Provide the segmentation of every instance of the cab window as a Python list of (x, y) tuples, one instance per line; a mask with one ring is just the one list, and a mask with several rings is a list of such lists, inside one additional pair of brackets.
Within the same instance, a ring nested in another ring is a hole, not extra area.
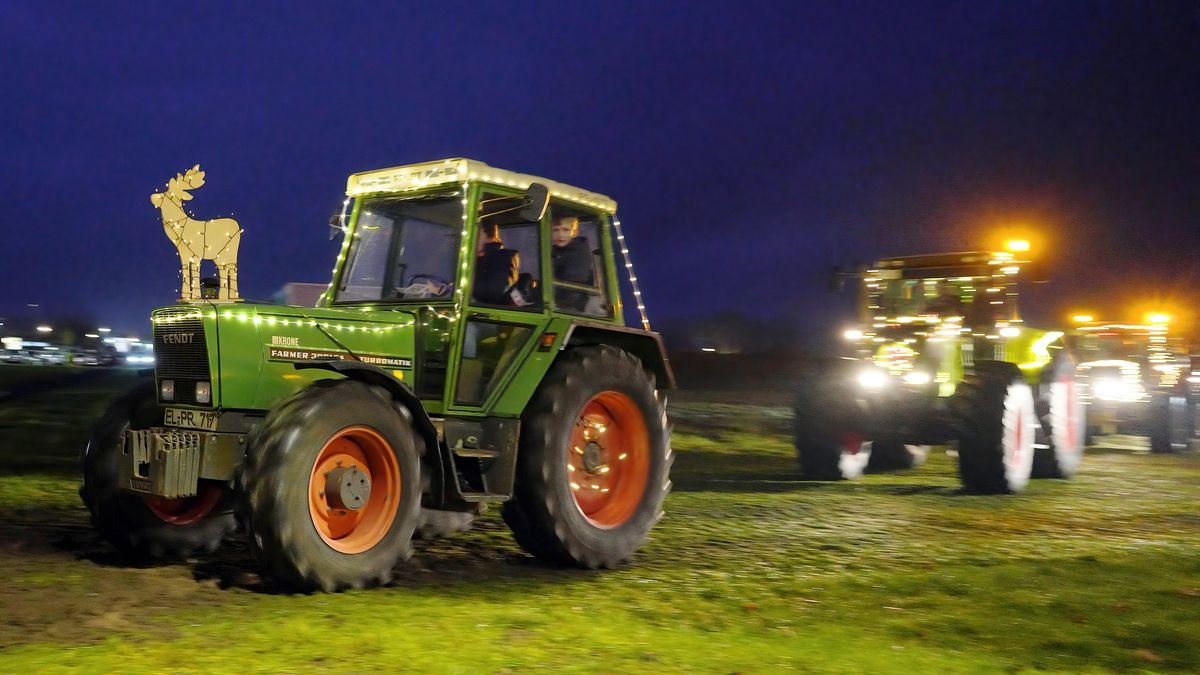
[(497, 215), (483, 215), (478, 226), (472, 293), (473, 304), (485, 306), (540, 312), (543, 306), (542, 293), (542, 277), (540, 263), (540, 223), (522, 221), (515, 210), (506, 210), (510, 197), (484, 192), (481, 198), (481, 213), (493, 212)]
[(338, 287), (335, 302), (424, 301), (452, 298), (454, 289), (454, 274), (457, 258), (461, 225), (461, 197), (453, 193), (409, 197), (382, 197), (366, 201), (361, 208), (355, 227), (344, 274)]
[(607, 296), (607, 282), (601, 244), (601, 222), (599, 214), (552, 202), (551, 211), (551, 258), (553, 262), (554, 304), (555, 311), (601, 318), (612, 317), (612, 307)]

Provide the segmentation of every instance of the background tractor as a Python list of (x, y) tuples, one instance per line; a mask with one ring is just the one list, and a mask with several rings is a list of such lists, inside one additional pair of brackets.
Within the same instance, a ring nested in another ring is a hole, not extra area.
[(822, 480), (854, 478), (867, 471), (909, 468), (921, 462), (933, 444), (955, 444), (961, 480), (968, 490), (984, 493), (1018, 492), (1031, 477), (1070, 477), (1080, 463), (1085, 427), (1075, 364), (1065, 347), (1062, 332), (1039, 330), (1026, 325), (1018, 312), (1017, 284), (1026, 263), (1010, 250), (890, 257), (853, 276), (861, 282), (858, 325), (845, 331), (845, 356), (811, 363), (802, 374), (795, 400), (795, 446), (803, 475)]
[(630, 269), (614, 201), (601, 194), (463, 159), (451, 159), (351, 175), (344, 210), (331, 223), (345, 234), (331, 282), (315, 308), (197, 299), (153, 311), (154, 377), (116, 402), (95, 428), (84, 452), (83, 498), (100, 533), (124, 552), (174, 557), (216, 548), (243, 518), (253, 548), (276, 579), (295, 588), (334, 590), (385, 583), (417, 532), (428, 536), (463, 527), (487, 503), (503, 503), (502, 516), (523, 548), (542, 560), (592, 568), (611, 567), (629, 559), (661, 516), (672, 458), (662, 390), (674, 382), (660, 339), (642, 315), (642, 330), (624, 326), (615, 255)]
[(1082, 395), (1087, 408), (1088, 435), (1121, 433), (1149, 436), (1153, 452), (1169, 452), (1185, 449), (1195, 432), (1192, 364), (1186, 340), (1171, 330), (1171, 317), (1162, 311), (1147, 314), (1145, 323), (1124, 323), (1096, 321), (1089, 315), (1074, 316), (1076, 326), (1070, 336), (1072, 352), (1077, 355)]

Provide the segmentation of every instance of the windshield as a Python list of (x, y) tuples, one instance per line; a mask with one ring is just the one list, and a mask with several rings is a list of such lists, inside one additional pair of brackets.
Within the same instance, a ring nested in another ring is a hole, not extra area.
[(450, 299), (453, 295), (455, 267), (458, 259), (462, 212), (461, 196), (455, 192), (411, 198), (383, 197), (366, 200), (361, 206), (335, 302)]
[(869, 308), (875, 316), (892, 318), (905, 317), (936, 316), (940, 318), (961, 317), (970, 325), (989, 325), (995, 321), (1012, 319), (1013, 312), (1010, 302), (1010, 293), (1003, 282), (993, 282), (990, 278), (960, 277), (936, 279), (893, 279), (876, 282), (870, 287)]

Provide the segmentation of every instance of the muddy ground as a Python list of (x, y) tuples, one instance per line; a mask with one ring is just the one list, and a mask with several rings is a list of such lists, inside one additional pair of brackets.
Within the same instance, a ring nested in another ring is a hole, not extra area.
[(130, 374), (113, 372), (62, 386), (35, 388), (0, 402), (0, 606), (0, 670), (33, 670), (139, 668), (158, 672), (411, 669), (432, 672), (595, 671), (766, 672), (789, 668), (819, 671), (1175, 670), (1200, 670), (1195, 618), (1200, 613), (1200, 459), (1196, 455), (1152, 456), (1137, 438), (1105, 439), (1107, 446), (1092, 448), (1076, 481), (1036, 481), (1027, 493), (1013, 497), (978, 497), (960, 492), (951, 459), (937, 452), (922, 469), (846, 483), (810, 483), (798, 479), (787, 434), (791, 414), (776, 396), (684, 393), (672, 402), (677, 458), (666, 518), (633, 565), (603, 573), (548, 568), (522, 553), (493, 509), (471, 532), (419, 545), (387, 588), (331, 595), (293, 595), (271, 583), (238, 536), (213, 555), (154, 565), (122, 558), (94, 534), (78, 497), (74, 456), (91, 420), (109, 395), (129, 384)]

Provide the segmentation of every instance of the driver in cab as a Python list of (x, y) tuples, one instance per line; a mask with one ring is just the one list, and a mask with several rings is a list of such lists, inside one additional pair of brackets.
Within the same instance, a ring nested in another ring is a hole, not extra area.
[(525, 304), (518, 294), (514, 293), (513, 286), (517, 283), (520, 267), (519, 251), (505, 248), (500, 236), (499, 225), (495, 223), (483, 223), (481, 227), (475, 265), (474, 286), (474, 299), (481, 303), (496, 305), (518, 305)]

